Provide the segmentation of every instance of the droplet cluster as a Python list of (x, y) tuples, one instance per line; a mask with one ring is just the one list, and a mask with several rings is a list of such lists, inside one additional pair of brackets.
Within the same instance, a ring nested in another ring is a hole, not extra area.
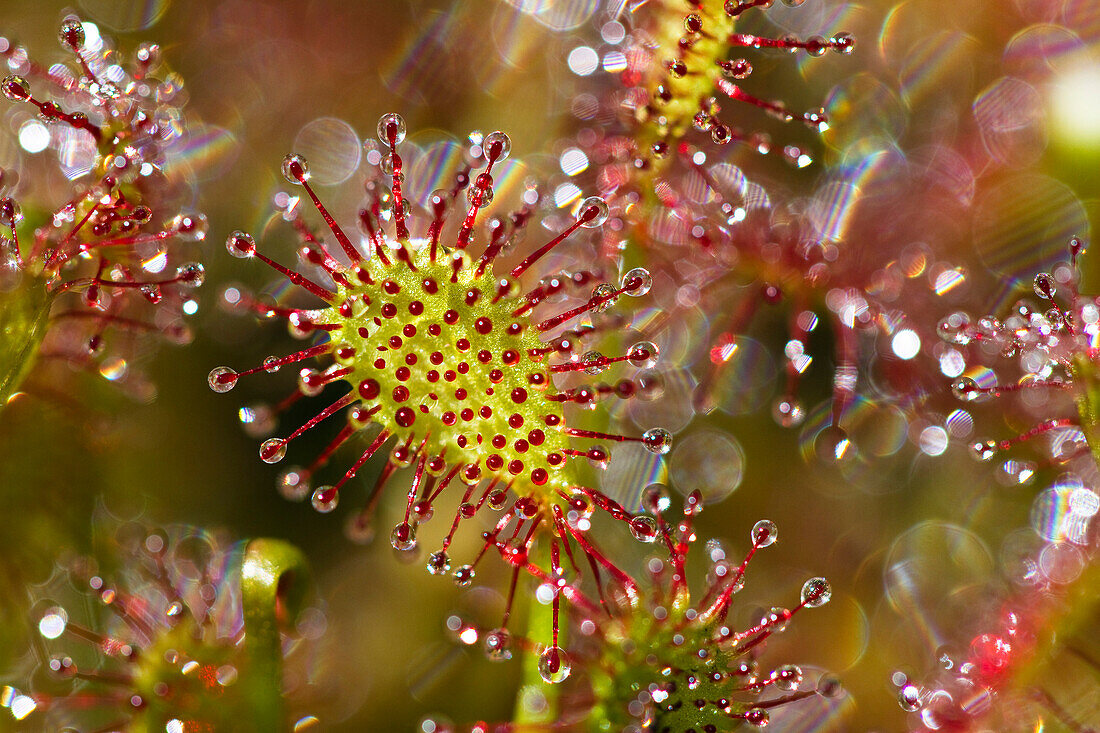
[[(997, 400), (1006, 416), (1022, 406), (1043, 418), (1013, 437), (973, 439), (966, 449), (978, 462), (996, 462), (995, 479), (1006, 486), (1030, 485), (1043, 470), (1058, 469), (1058, 477), (1033, 497), (1031, 515), (1032, 543), (1005, 567), (1012, 590), (1000, 593), (990, 612), (975, 615), (937, 655), (935, 671), (921, 679), (895, 672), (898, 704), (925, 730), (999, 729), (1027, 720), (1055, 719), (1072, 731), (1087, 729), (1050, 695), (1059, 683), (1044, 668), (1062, 665), (1075, 654), (1076, 615), (1091, 607), (1091, 601), (1066, 601), (1076, 587), (1088, 587), (1092, 579), (1087, 566), (1100, 496), (1079, 476), (1094, 473), (1097, 420), (1095, 401), (1097, 338), (1100, 333), (1100, 300), (1078, 292), (1078, 258), (1084, 251), (1084, 243), (1075, 237), (1069, 244), (1069, 260), (1033, 277), (1032, 296), (1019, 299), (1007, 314), (986, 314), (975, 319), (961, 310), (948, 314), (938, 323), (938, 335), (960, 358), (950, 386), (955, 398), (969, 411), (976, 404)], [(1004, 379), (1010, 371), (1019, 371), (1019, 377)]]
[[(695, 3), (656, 2), (634, 11), (632, 33), (621, 40), (623, 64), (614, 66), (625, 89), (611, 98), (631, 115), (634, 167), (644, 175), (664, 171), (679, 154), (682, 143), (702, 133), (716, 146), (740, 141), (762, 154), (772, 153), (771, 139), (763, 133), (746, 133), (723, 120), (721, 104), (724, 99), (757, 107), (782, 122), (800, 121), (814, 131), (828, 129), (828, 116), (823, 108), (799, 114), (790, 111), (784, 102), (765, 99), (750, 93), (745, 83), (753, 73), (753, 64), (741, 54), (765, 51), (803, 53), (817, 58), (830, 50), (842, 54), (852, 53), (856, 41), (846, 32), (827, 39), (823, 36), (770, 38), (737, 31), (740, 15), (754, 9), (762, 10), (772, 6), (772, 0), (760, 0), (742, 3), (707, 0)], [(786, 160), (798, 167), (806, 167), (813, 159), (797, 146), (791, 144), (777, 149)]]
[[(785, 630), (801, 609), (825, 606), (833, 593), (825, 578), (811, 578), (802, 587), (798, 604), (791, 609), (774, 607), (748, 628), (737, 629), (727, 620), (735, 594), (744, 588), (746, 569), (756, 552), (777, 542), (777, 526), (769, 520), (758, 521), (750, 532), (751, 548), (740, 563), (731, 562), (720, 542), (708, 542), (708, 582), (699, 601), (693, 604), (686, 570), (689, 550), (696, 538), (692, 525), (703, 504), (698, 492), (688, 496), (683, 519), (670, 527), (662, 514), (670, 502), (662, 485), (648, 487), (643, 501), (649, 511), (646, 536), (671, 550), (666, 559), (650, 558), (645, 577), (635, 578), (607, 559), (590, 538), (582, 540), (565, 524), (562, 535), (578, 543), (597, 563), (592, 567), (598, 598), (591, 597), (578, 581), (564, 581), (557, 543), (553, 544), (549, 565), (527, 564), (527, 569), (541, 584), (535, 598), (554, 604), (556, 625), (559, 597), (571, 606), (574, 613), (568, 636), (573, 642), (564, 648), (558, 645), (558, 630), (555, 624), (552, 643), (537, 647), (539, 673), (547, 684), (564, 683), (578, 667), (590, 692), (576, 696), (589, 701), (590, 709), (569, 709), (561, 712), (561, 720), (583, 719), (591, 731), (654, 730), (680, 733), (729, 730), (736, 720), (761, 729), (769, 724), (773, 709), (816, 695), (832, 698), (842, 693), (835, 677), (826, 674), (812, 681), (795, 664), (780, 664), (766, 671), (759, 660), (768, 638)], [(497, 662), (509, 658), (512, 639), (504, 627), (480, 634), (488, 658)], [(476, 628), (460, 640), (467, 644), (478, 643)], [(506, 556), (510, 548), (499, 542), (498, 547)], [(565, 539), (563, 556), (572, 554)]]
[[(658, 455), (670, 450), (671, 434), (657, 427), (636, 437), (571, 427), (564, 408), (569, 404), (591, 405), (609, 392), (625, 400), (641, 391), (634, 381), (556, 389), (555, 376), (560, 373), (598, 373), (618, 362), (646, 368), (657, 362), (659, 349), (652, 342), (638, 342), (624, 356), (608, 356), (581, 346), (594, 329), (561, 330), (584, 314), (603, 312), (623, 296), (643, 297), (653, 284), (645, 269), (634, 268), (612, 282), (602, 282), (591, 272), (555, 273), (522, 292), (519, 282), (544, 256), (571, 235), (601, 226), (609, 214), (603, 199), (592, 197), (580, 202), (571, 225), (500, 276), (493, 268), (509, 234), (515, 235), (536, 212), (534, 201), (510, 216), (507, 223), (496, 218), (487, 233), (477, 226), (478, 212), (493, 199), (493, 171), (509, 154), (511, 144), (504, 132), (493, 132), (478, 142), (484, 170), (462, 169), (451, 191), (436, 191), (429, 202), (430, 218), (416, 214), (404, 196), (404, 163), (397, 148), (407, 134), (404, 121), (394, 113), (379, 120), (378, 139), (386, 153), (379, 163), (384, 179), (367, 181), (368, 199), (360, 213), (361, 242), (354, 244), (312, 191), (308, 162), (300, 155), (286, 156), (282, 171), (289, 182), (306, 189), (348, 264), (341, 263), (303, 223), (295, 221), (303, 235), (302, 260), (318, 269), (321, 283), (263, 256), (250, 234), (235, 231), (226, 242), (230, 255), (260, 259), (324, 303), (320, 309), (280, 311), (296, 333), (319, 336), (317, 345), (242, 373), (225, 366), (212, 370), (207, 381), (217, 393), (233, 389), (240, 376), (319, 357), (333, 363), (320, 369), (303, 368), (299, 376), (299, 393), (316, 397), (330, 382), (345, 382), (352, 389), (287, 437), (268, 438), (260, 447), (260, 458), (269, 463), (282, 461), (292, 440), (333, 414), (346, 413), (348, 424), (312, 466), (288, 469), (280, 480), (281, 491), (297, 499), (309, 495), (316, 510), (333, 511), (342, 487), (374, 453), (391, 443), (390, 459), (364, 511), (353, 521), (352, 536), (369, 537), (369, 519), (384, 484), (396, 468), (415, 467), (403, 521), (394, 528), (390, 542), (401, 552), (417, 547), (417, 526), (433, 516), (435, 498), (453, 482), (464, 494), (450, 532), (427, 566), (434, 575), (451, 570), (447, 549), (460, 522), (473, 518), (484, 507), (505, 512), (502, 520), (535, 523), (548, 519), (551, 505), (565, 506), (587, 489), (574, 464), (579, 458), (605, 466), (610, 452), (604, 446), (574, 447), (579, 440), (636, 441)], [(369, 429), (373, 442), (337, 483), (311, 486), (311, 479), (340, 443)], [(549, 317), (535, 318), (532, 311), (552, 302), (560, 291), (588, 289), (590, 294), (580, 304)], [(469, 585), (474, 575), (472, 564), (454, 570), (455, 583)], [(446, 225), (463, 191), (466, 205), (455, 227)], [(470, 254), (474, 239), (488, 239), (479, 258)]]
[[(255, 632), (245, 639), (245, 615), (255, 610), (241, 584), (242, 563), (249, 562), (223, 537), (189, 527), (150, 529), (136, 522), (119, 525), (113, 534), (119, 557), (103, 559), (105, 564), (121, 563), (119, 574), (111, 578), (90, 558), (78, 558), (56, 572), (52, 579), (34, 590), (37, 668), (30, 675), (29, 684), (5, 689), (22, 703), (4, 706), (17, 718), (34, 724), (36, 729), (81, 729), (204, 730), (236, 728), (241, 720), (259, 721), (253, 702), (258, 675), (263, 675), (257, 649), (265, 640)], [(268, 651), (278, 660), (303, 645), (278, 634), (292, 631), (294, 619), (283, 619)], [(267, 702), (279, 705), (276, 691)], [(269, 550), (277, 541), (264, 539)], [(282, 600), (299, 609), (297, 601)]]
[[(57, 66), (47, 69), (31, 60), (25, 49), (4, 40), (2, 53), (12, 73), (0, 82), (0, 90), (9, 102), (37, 108), (36, 129), (18, 138), (28, 153), (39, 153), (38, 138), (56, 154), (58, 169), (43, 166), (44, 157), (27, 159), (18, 197), (0, 196), (0, 373), (0, 405), (18, 389), (31, 389), (41, 371), (55, 378), (54, 365), (63, 364), (95, 373), (148, 400), (154, 389), (130, 363), (128, 355), (134, 341), (154, 334), (179, 344), (192, 339), (185, 319), (198, 310), (193, 291), (204, 282), (204, 270), (200, 263), (182, 261), (189, 243), (204, 240), (208, 228), (204, 215), (184, 208), (191, 199), (189, 184), (172, 164), (187, 132), (182, 107), (186, 99), (179, 77), (162, 64), (159, 47), (144, 43), (131, 58), (118, 54), (99, 33), (89, 34), (80, 19), (65, 18), (58, 35), (62, 47), (76, 59), (79, 71)], [(70, 190), (67, 202), (54, 209), (58, 190)], [(4, 188), (16, 182), (17, 173), (3, 176)], [(39, 351), (50, 355), (36, 362)]]

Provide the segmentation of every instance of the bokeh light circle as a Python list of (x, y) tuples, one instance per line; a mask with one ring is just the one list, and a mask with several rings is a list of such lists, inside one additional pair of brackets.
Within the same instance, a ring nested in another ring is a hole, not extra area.
[(897, 538), (887, 552), (883, 568), (883, 580), (886, 597), (893, 609), (913, 624), (931, 649), (937, 648), (950, 638), (961, 614), (969, 616), (979, 611), (983, 602), (991, 597), (988, 587), (994, 568), (994, 560), (988, 549), (976, 534), (960, 526), (940, 521), (930, 520), (916, 524)]
[(985, 266), (994, 273), (1015, 283), (1030, 281), (1035, 273), (1045, 271), (1067, 258), (1069, 239), (1076, 235), (1088, 239), (1088, 220), (1084, 206), (1074, 193), (1065, 185), (1049, 177), (1032, 173), (1010, 174), (979, 195), (973, 214), (973, 232), (974, 246)]
[(79, 5), (91, 19), (120, 32), (132, 32), (148, 29), (158, 22), (169, 8), (170, 0), (79, 0)]
[(351, 177), (359, 167), (362, 153), (362, 148), (356, 132), (348, 123), (336, 118), (323, 117), (312, 120), (302, 127), (294, 140), (294, 151), (303, 156), (309, 161), (312, 182), (322, 185), (333, 185), (342, 183)]
[(739, 442), (727, 433), (703, 428), (678, 437), (669, 460), (670, 476), (673, 486), (685, 495), (697, 490), (702, 494), (705, 503), (716, 503), (728, 497), (741, 483), (745, 468), (745, 453)]

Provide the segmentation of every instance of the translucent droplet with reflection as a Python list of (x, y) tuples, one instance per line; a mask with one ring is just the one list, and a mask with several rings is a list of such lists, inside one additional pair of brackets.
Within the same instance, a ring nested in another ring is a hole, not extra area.
[(309, 180), (310, 176), (308, 161), (302, 156), (295, 153), (286, 155), (282, 162), (282, 172), (284, 177), (288, 182), (296, 185), (300, 185), (304, 182)]
[(406, 522), (402, 522), (395, 526), (391, 534), (391, 544), (395, 550), (402, 552), (407, 552), (413, 550), (417, 544), (415, 525)]
[(670, 432), (662, 428), (652, 428), (643, 432), (642, 442), (646, 449), (655, 454), (662, 455), (667, 454), (671, 448), (672, 444), (672, 436)]
[(586, 228), (599, 228), (607, 219), (609, 214), (609, 210), (606, 202), (601, 197), (591, 196), (582, 201), (578, 210), (578, 214), (582, 219), (581, 225)]
[(541, 653), (538, 660), (538, 671), (543, 680), (550, 684), (560, 683), (569, 677), (571, 670), (571, 663), (566, 652), (558, 646), (549, 646)]
[(641, 368), (652, 368), (658, 363), (659, 351), (657, 345), (652, 342), (646, 341), (638, 342), (631, 346), (628, 355), (628, 360), (633, 366)]
[(630, 520), (629, 525), (631, 533), (637, 540), (647, 543), (652, 543), (657, 539), (658, 533), (657, 521), (652, 517), (641, 515), (635, 517)]
[(476, 575), (475, 571), (472, 565), (466, 564), (456, 568), (453, 574), (454, 583), (458, 587), (469, 587)]
[(392, 140), (393, 144), (400, 144), (405, 138), (407, 134), (407, 126), (402, 116), (396, 113), (389, 113), (384, 115), (379, 119), (376, 130), (378, 139), (383, 145), (388, 146), (391, 144), (390, 134), (394, 136)]
[(648, 270), (639, 267), (629, 271), (622, 277), (621, 287), (626, 289), (626, 294), (635, 297), (646, 295), (651, 290), (653, 282), (652, 277)]
[(777, 541), (777, 525), (771, 520), (764, 519), (757, 522), (753, 527), (751, 531), (751, 538), (753, 545), (759, 548), (767, 547), (773, 544)]
[(511, 142), (509, 137), (506, 133), (499, 131), (494, 131), (485, 137), (482, 143), (482, 147), (487, 157), (491, 155), (495, 148), (496, 156), (495, 160), (499, 162), (508, 158), (511, 148)]
[(504, 628), (496, 628), (486, 633), (484, 639), (484, 648), (487, 658), (493, 661), (505, 661), (512, 658), (512, 641), (511, 634)]
[(898, 694), (898, 701), (901, 708), (907, 712), (915, 712), (921, 708), (921, 695), (920, 690), (916, 685), (908, 684), (901, 688)]
[(336, 508), (338, 501), (338, 492), (331, 486), (321, 486), (313, 491), (311, 498), (311, 504), (315, 510), (321, 513), (328, 513), (332, 511)]
[(803, 586), (801, 592), (801, 597), (802, 603), (811, 608), (823, 606), (830, 601), (832, 592), (830, 585), (826, 579), (821, 577), (818, 577), (809, 579)]
[(210, 389), (218, 393), (224, 393), (228, 392), (234, 388), (238, 380), (238, 373), (230, 367), (223, 366), (213, 368), (208, 376), (208, 384)]
[(279, 462), (285, 457), (287, 444), (285, 440), (280, 438), (272, 438), (262, 442), (259, 452), (261, 459), (266, 463), (273, 464)]
[(797, 665), (787, 664), (779, 667), (774, 670), (772, 676), (778, 688), (788, 691), (792, 691), (798, 688), (802, 680), (803, 674), (801, 669)]
[(429, 573), (435, 575), (444, 574), (450, 569), (451, 563), (450, 559), (445, 551), (440, 550), (431, 554), (428, 559), (426, 566)]

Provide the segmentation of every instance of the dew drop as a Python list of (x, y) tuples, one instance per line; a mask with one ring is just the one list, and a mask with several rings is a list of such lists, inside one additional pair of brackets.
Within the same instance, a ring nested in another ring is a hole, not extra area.
[(23, 77), (16, 75), (8, 75), (0, 85), (0, 88), (9, 100), (18, 102), (25, 101), (30, 98), (30, 90), (27, 82)]
[(486, 206), (492, 202), (494, 197), (494, 191), (491, 185), (481, 186), (475, 185), (467, 188), (467, 201), (472, 204), (477, 200), (479, 206)]
[(285, 178), (288, 182), (299, 186), (310, 178), (309, 165), (306, 159), (302, 155), (292, 153), (285, 156), (282, 162), (282, 172)]
[(633, 366), (640, 368), (653, 368), (658, 362), (659, 350), (656, 344), (646, 341), (634, 343), (628, 354), (628, 359)]
[(609, 214), (609, 210), (605, 201), (598, 196), (589, 197), (582, 201), (579, 208), (581, 225), (586, 228), (596, 228), (602, 225), (607, 219)]
[(834, 50), (838, 53), (846, 55), (851, 54), (854, 49), (855, 39), (850, 33), (842, 32), (833, 37), (832, 42)]
[(961, 376), (952, 382), (951, 386), (952, 392), (957, 399), (964, 401), (974, 401), (983, 394), (981, 389), (977, 383), (973, 378), (966, 376)]
[(626, 294), (633, 297), (637, 297), (645, 295), (651, 290), (653, 282), (652, 277), (646, 268), (634, 268), (626, 273), (623, 277), (621, 282), (621, 286)]
[(606, 358), (601, 352), (593, 350), (585, 353), (581, 358), (581, 362), (587, 365), (584, 371), (590, 375), (597, 375), (607, 370), (609, 366), (599, 362)]
[(466, 564), (456, 568), (453, 574), (454, 582), (457, 587), (466, 587), (470, 586), (476, 574), (472, 565)]
[(429, 572), (434, 575), (438, 575), (446, 573), (451, 568), (451, 562), (449, 557), (446, 552), (441, 550), (433, 553), (429, 557), (426, 567)]
[(0, 200), (0, 225), (7, 227), (19, 224), (23, 219), (23, 215), (19, 205), (13, 198), (6, 197)]
[(272, 464), (277, 463), (285, 457), (286, 451), (286, 441), (280, 438), (272, 438), (262, 442), (259, 452), (260, 457), (265, 463)]
[(828, 698), (837, 698), (843, 691), (843, 687), (839, 678), (831, 674), (824, 674), (819, 679), (816, 688), (817, 694)]
[(1038, 296), (1048, 300), (1052, 299), (1057, 291), (1054, 279), (1049, 273), (1040, 273), (1035, 276), (1033, 284), (1033, 289)]
[(764, 728), (768, 726), (770, 722), (769, 713), (765, 710), (760, 708), (753, 708), (744, 713), (744, 720), (750, 725), (759, 728)]
[(377, 126), (377, 132), (378, 140), (384, 145), (389, 146), (391, 143), (390, 134), (393, 133), (394, 137), (392, 141), (393, 145), (400, 144), (406, 137), (407, 133), (407, 129), (405, 121), (399, 114), (393, 113), (389, 113), (382, 116), (379, 120)]
[(805, 606), (813, 608), (822, 606), (829, 602), (831, 598), (831, 586), (825, 578), (820, 577), (816, 577), (806, 581), (801, 590), (801, 601)]
[(596, 313), (600, 313), (605, 311), (611, 307), (616, 299), (614, 296), (616, 289), (609, 283), (601, 283), (592, 290), (591, 301), (601, 301), (594, 305), (591, 310)]
[(211, 370), (208, 376), (208, 386), (215, 392), (220, 393), (224, 393), (228, 392), (234, 388), (238, 380), (238, 375), (236, 371), (229, 367), (225, 366), (220, 366)]
[(320, 513), (328, 513), (332, 511), (336, 508), (338, 501), (338, 493), (333, 486), (321, 486), (313, 491), (311, 498), (311, 503), (314, 509)]
[(660, 455), (664, 455), (668, 453), (672, 445), (672, 436), (670, 432), (663, 428), (651, 428), (643, 433), (642, 440), (644, 447), (652, 453)]
[(545, 682), (552, 684), (560, 683), (570, 676), (571, 664), (565, 651), (558, 646), (552, 646), (545, 649), (540, 655), (538, 662), (538, 671)]
[(201, 286), (205, 279), (205, 271), (202, 264), (195, 262), (186, 263), (177, 268), (176, 275), (177, 280), (187, 287), (196, 288)]
[(58, 39), (63, 47), (75, 51), (83, 47), (85, 42), (85, 32), (83, 26), (80, 21), (74, 18), (68, 18), (62, 24), (59, 30)]
[(239, 230), (235, 230), (228, 237), (226, 243), (226, 248), (230, 255), (239, 258), (247, 258), (254, 255), (256, 248), (254, 238), (249, 233)]
[(757, 522), (753, 527), (750, 534), (753, 545), (759, 548), (767, 547), (773, 544), (777, 541), (777, 526), (773, 521), (765, 519)]
[(484, 648), (487, 658), (493, 661), (505, 661), (511, 659), (512, 655), (512, 639), (510, 634), (505, 628), (498, 628), (490, 631), (484, 636)]
[(630, 530), (635, 539), (641, 542), (648, 543), (653, 543), (657, 538), (657, 521), (652, 517), (643, 515), (639, 515), (630, 520), (629, 525)]
[(901, 708), (907, 712), (915, 712), (921, 708), (920, 689), (914, 685), (910, 684), (905, 686), (898, 692), (898, 701)]
[(511, 148), (511, 142), (509, 137), (506, 133), (499, 131), (495, 131), (485, 137), (482, 144), (482, 148), (487, 158), (489, 158), (495, 154), (494, 161), (499, 162), (508, 158)]
[(201, 213), (194, 213), (190, 214), (181, 214), (174, 217), (170, 225), (181, 239), (185, 241), (196, 242), (204, 240), (209, 230), (209, 224), (206, 215)]
[(937, 331), (941, 339), (949, 343), (964, 345), (970, 342), (971, 338), (969, 334), (970, 318), (966, 313), (960, 312), (955, 312), (943, 318), (938, 324)]
[(801, 682), (803, 677), (802, 671), (798, 666), (791, 664), (778, 667), (771, 675), (775, 681), (776, 686), (783, 690), (790, 691), (797, 689)]
[(405, 552), (413, 550), (417, 544), (415, 526), (406, 522), (402, 522), (395, 526), (391, 534), (391, 544), (395, 550)]

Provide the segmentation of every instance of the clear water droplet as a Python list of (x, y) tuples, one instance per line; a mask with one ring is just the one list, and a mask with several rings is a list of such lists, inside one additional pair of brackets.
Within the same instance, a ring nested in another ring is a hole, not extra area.
[(412, 550), (417, 546), (416, 533), (416, 526), (409, 523), (403, 522), (395, 526), (391, 534), (391, 544), (396, 551), (407, 552)]
[(629, 523), (631, 534), (639, 541), (646, 543), (652, 543), (657, 539), (658, 533), (658, 526), (656, 520), (652, 517), (644, 515), (639, 515), (631, 519)]
[(426, 567), (429, 572), (434, 575), (444, 574), (450, 569), (451, 563), (450, 559), (446, 552), (441, 550), (433, 553), (429, 556)]
[(279, 462), (285, 457), (286, 451), (286, 441), (280, 438), (272, 438), (262, 442), (259, 452), (260, 457), (265, 463), (272, 464)]
[(320, 486), (312, 492), (311, 503), (314, 509), (320, 513), (328, 513), (334, 510), (338, 503), (338, 493), (333, 486)]
[(208, 376), (208, 384), (210, 389), (218, 393), (224, 393), (228, 392), (234, 388), (238, 380), (238, 375), (236, 371), (229, 367), (225, 366), (220, 366), (212, 369)]
[(382, 116), (379, 120), (376, 128), (378, 139), (383, 145), (388, 146), (391, 144), (390, 134), (394, 134), (393, 145), (400, 144), (406, 138), (407, 132), (407, 126), (402, 116), (396, 113), (389, 113)]
[(250, 257), (255, 253), (256, 247), (254, 238), (248, 233), (241, 230), (235, 230), (228, 237), (226, 243), (226, 248), (230, 255), (239, 258), (246, 258)]
[(488, 631), (484, 638), (484, 648), (486, 656), (493, 661), (505, 661), (512, 658), (512, 641), (511, 634), (504, 628), (499, 628)]
[(765, 519), (757, 522), (753, 527), (751, 531), (751, 538), (753, 545), (759, 548), (767, 547), (773, 544), (777, 541), (777, 526), (773, 521)]
[(811, 608), (823, 606), (831, 600), (831, 586), (825, 578), (821, 577), (816, 577), (806, 581), (801, 590), (801, 599), (803, 604)]
[(284, 177), (288, 182), (296, 185), (300, 185), (304, 182), (309, 180), (310, 177), (308, 161), (302, 156), (293, 152), (284, 157), (282, 164), (282, 172)]
[(578, 210), (581, 221), (581, 226), (588, 228), (596, 228), (600, 226), (607, 220), (609, 213), (608, 205), (601, 197), (594, 196), (586, 198), (582, 201)]
[(672, 434), (667, 430), (663, 428), (651, 428), (643, 433), (642, 440), (644, 447), (652, 453), (659, 455), (664, 455), (668, 453), (672, 446)]
[(550, 684), (560, 683), (569, 677), (571, 670), (571, 664), (568, 656), (564, 650), (556, 646), (550, 646), (540, 654), (538, 662), (538, 670), (544, 681)]
[(482, 144), (482, 148), (487, 158), (496, 153), (495, 161), (499, 162), (508, 158), (511, 148), (511, 142), (509, 137), (506, 133), (499, 131), (494, 131), (485, 137)]
[(624, 288), (626, 294), (633, 297), (637, 297), (645, 295), (651, 290), (653, 282), (652, 277), (647, 269), (638, 267), (630, 270), (623, 277), (621, 283), (621, 288)]
[(631, 364), (638, 368), (652, 368), (658, 363), (659, 355), (659, 349), (655, 343), (647, 341), (642, 341), (632, 345), (628, 354), (628, 359)]

